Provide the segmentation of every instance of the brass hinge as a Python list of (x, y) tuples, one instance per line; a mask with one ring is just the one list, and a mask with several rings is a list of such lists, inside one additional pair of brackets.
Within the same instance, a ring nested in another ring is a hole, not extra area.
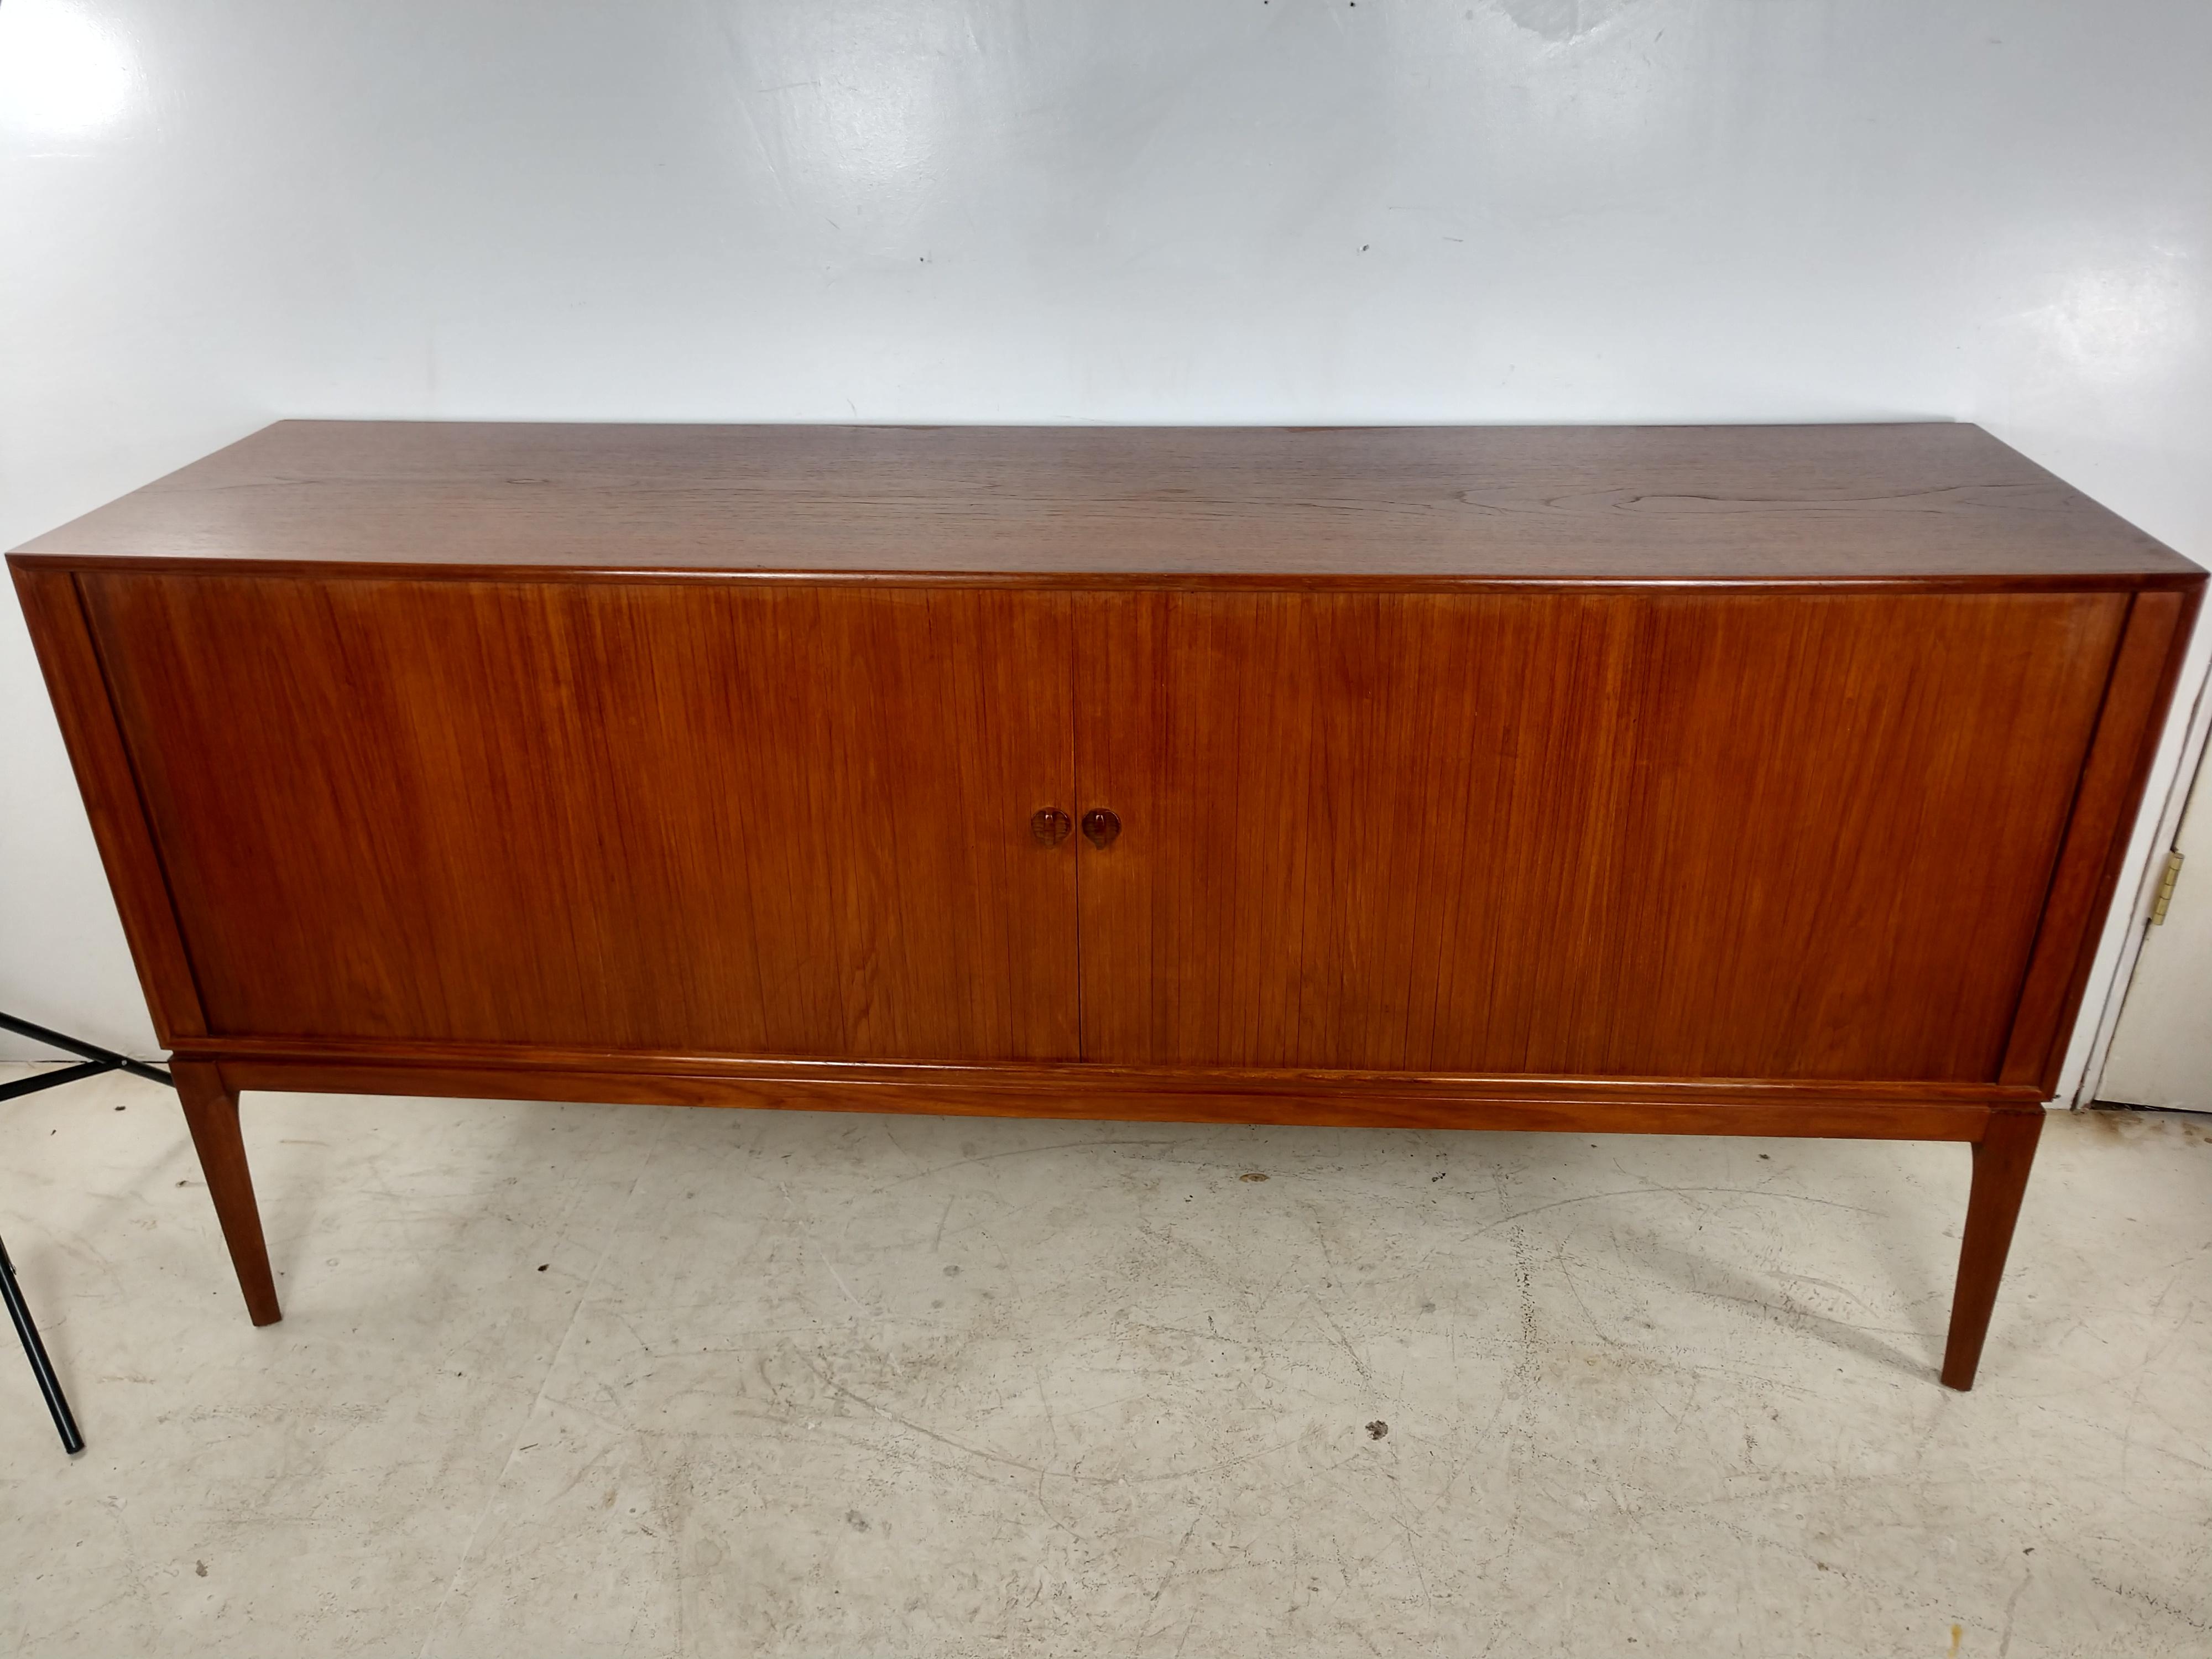
[(2184, 855), (2178, 851), (2170, 854), (2150, 915), (2149, 921), (2152, 926), (2162, 925), (2166, 921), (2179, 874), (2184, 861)]

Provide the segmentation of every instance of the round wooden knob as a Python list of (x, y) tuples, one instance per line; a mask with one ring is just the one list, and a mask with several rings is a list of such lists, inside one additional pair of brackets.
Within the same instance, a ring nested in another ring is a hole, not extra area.
[(1032, 832), (1036, 840), (1047, 847), (1055, 847), (1066, 838), (1073, 827), (1073, 822), (1068, 814), (1058, 808), (1048, 806), (1040, 809), (1033, 814), (1031, 821)]
[(1082, 821), (1082, 829), (1087, 838), (1096, 846), (1103, 849), (1112, 842), (1121, 831), (1121, 824), (1118, 816), (1109, 810), (1098, 807), (1086, 813)]

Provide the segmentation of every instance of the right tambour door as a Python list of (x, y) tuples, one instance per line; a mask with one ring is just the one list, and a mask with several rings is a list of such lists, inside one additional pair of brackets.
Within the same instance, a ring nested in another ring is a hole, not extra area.
[(1604, 590), (1461, 592), (1164, 591), (1090, 593), (1077, 600), (1079, 806), (1116, 814), (1119, 836), (1080, 848), (1081, 1027), (1085, 1058), (1108, 1062), (1599, 1077), (1985, 1080), (1995, 1079), (2128, 602), (2122, 593)]

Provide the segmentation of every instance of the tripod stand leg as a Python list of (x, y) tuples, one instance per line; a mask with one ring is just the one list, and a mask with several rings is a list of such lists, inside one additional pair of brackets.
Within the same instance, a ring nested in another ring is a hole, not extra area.
[(15, 1268), (5, 1250), (4, 1243), (0, 1243), (0, 1298), (3, 1298), (66, 1452), (73, 1455), (83, 1450), (84, 1443), (15, 1278)]

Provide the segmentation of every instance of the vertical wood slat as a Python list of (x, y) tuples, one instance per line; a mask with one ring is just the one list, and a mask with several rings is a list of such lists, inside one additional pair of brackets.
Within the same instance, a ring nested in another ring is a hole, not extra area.
[(161, 860), (155, 848), (74, 576), (66, 572), (17, 567), (12, 574), (158, 1039), (167, 1048), (178, 1037), (204, 1035), (208, 1030), (198, 991)]
[(2112, 902), (2127, 846), (2203, 591), (2201, 586), (2184, 592), (2153, 591), (2134, 595), (2105, 696), (2093, 747), (2081, 776), (2062, 851), (2046, 899), (2035, 948), (2025, 976), (1999, 1080), (2008, 1084), (2035, 1083), (2047, 1094), (2055, 1091), (2107, 911)]

